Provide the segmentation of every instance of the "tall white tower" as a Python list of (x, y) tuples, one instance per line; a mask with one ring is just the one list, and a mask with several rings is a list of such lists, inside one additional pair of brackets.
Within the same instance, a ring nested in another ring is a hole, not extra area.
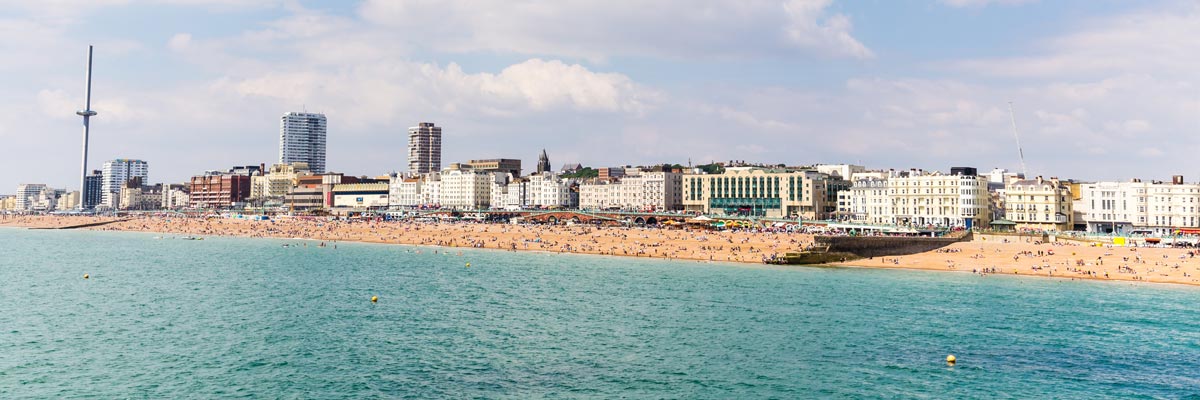
[(297, 162), (307, 162), (311, 172), (319, 174), (326, 172), (326, 150), (327, 122), (325, 114), (300, 112), (287, 112), (281, 117), (280, 130), (280, 150), (279, 164), (286, 164)]
[(441, 170), (441, 148), (442, 128), (430, 122), (420, 122), (417, 127), (409, 127), (408, 164), (408, 171), (413, 174), (424, 174)]
[[(85, 105), (84, 109), (75, 113), (83, 117), (83, 136), (81, 176), (81, 186), (80, 191), (81, 195), (88, 192), (87, 183), (88, 167), (87, 163), (88, 153), (88, 146), (90, 130), (90, 117), (97, 115), (97, 112), (90, 110), (91, 90), (91, 76), (92, 68), (93, 46), (89, 45), (86, 76)], [(89, 205), (81, 200), (79, 206), (81, 208), (85, 208)]]

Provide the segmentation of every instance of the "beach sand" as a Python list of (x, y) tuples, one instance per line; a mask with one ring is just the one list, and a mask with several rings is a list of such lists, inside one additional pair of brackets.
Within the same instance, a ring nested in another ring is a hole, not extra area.
[(1128, 247), (1105, 245), (1097, 247), (1091, 242), (1062, 240), (1052, 243), (1038, 243), (1039, 237), (984, 235), (975, 234), (973, 241), (956, 243), (935, 251), (903, 256), (894, 256), (855, 260), (835, 265), (877, 268), (897, 268), (973, 272), (979, 274), (1001, 274), (1035, 276), (1069, 279), (1091, 279), (1200, 285), (1200, 249), (1159, 248), (1155, 247)]
[[(323, 220), (283, 218), (266, 221), (220, 218), (189, 218), (133, 217), (128, 220), (86, 229), (153, 232), (168, 234), (292, 238), (332, 241), (350, 241), (454, 247), (470, 247), (517, 251), (542, 251), (709, 261), (761, 263), (765, 255), (779, 254), (813, 244), (811, 235), (775, 233), (720, 232), (701, 230), (609, 227), (420, 222), (338, 222)], [(93, 217), (34, 216), (0, 220), (0, 226), (56, 227), (101, 221)]]
[[(86, 229), (152, 232), (167, 234), (289, 238), (458, 247), (472, 247), (516, 251), (541, 251), (724, 262), (761, 263), (765, 256), (801, 249), (813, 243), (813, 236), (793, 233), (762, 233), (648, 228), (413, 222), (344, 222), (283, 218), (267, 221), (219, 218), (134, 217), (128, 220)], [(879, 257), (832, 264), (838, 266), (876, 268), (894, 268), (1033, 276), (1069, 279), (1091, 279), (1200, 285), (1200, 250), (1165, 248), (1097, 246), (1085, 242), (1060, 240), (1054, 243), (1039, 243), (1035, 237), (975, 235), (973, 241), (956, 243), (935, 251), (903, 256)], [(101, 217), (27, 216), (2, 216), (0, 226), (57, 227), (115, 220)]]

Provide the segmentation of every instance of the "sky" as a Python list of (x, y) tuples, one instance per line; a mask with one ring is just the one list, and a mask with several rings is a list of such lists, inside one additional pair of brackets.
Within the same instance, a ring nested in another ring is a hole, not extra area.
[(19, 183), (43, 183), (75, 190), (79, 187), (81, 125), (87, 45), (95, 45), (90, 170), (113, 158), (138, 158), (150, 163), (150, 182), (182, 182), (203, 171), (278, 161), (279, 116), (288, 111), (323, 112), (329, 120), (327, 169), (354, 175), (380, 175), (406, 169), (406, 129), (422, 121), (443, 126), (443, 163), (489, 158), (520, 158), (530, 171), (543, 148), (556, 168), (566, 163), (606, 166), (741, 160), (774, 164), (852, 163), (877, 169), (1022, 168), (1009, 111), (1011, 102), (1028, 175), (1088, 180), (1165, 179), (1181, 173), (1189, 182), (1200, 180), (1200, 97), (1200, 4), (1193, 1), (1038, 0), (739, 0), (558, 0), (366, 0), (362, 1), (236, 0), (0, 0), (0, 172), (0, 193), (13, 193)]

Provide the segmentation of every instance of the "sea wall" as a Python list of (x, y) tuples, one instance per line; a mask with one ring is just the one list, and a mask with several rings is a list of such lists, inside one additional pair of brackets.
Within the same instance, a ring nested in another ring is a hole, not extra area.
[(960, 237), (946, 238), (912, 237), (870, 236), (816, 236), (815, 240), (818, 245), (829, 246), (828, 252), (842, 252), (851, 253), (863, 258), (870, 257), (894, 256), (914, 254), (926, 252), (941, 248), (960, 241), (970, 241), (972, 234), (968, 233)]

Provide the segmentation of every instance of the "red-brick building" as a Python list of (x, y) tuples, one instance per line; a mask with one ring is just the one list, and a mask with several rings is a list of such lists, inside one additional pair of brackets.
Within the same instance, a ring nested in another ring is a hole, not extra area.
[(193, 176), (190, 182), (190, 206), (198, 208), (229, 208), (235, 203), (245, 202), (250, 195), (251, 189), (251, 175), (221, 174), (213, 175)]

